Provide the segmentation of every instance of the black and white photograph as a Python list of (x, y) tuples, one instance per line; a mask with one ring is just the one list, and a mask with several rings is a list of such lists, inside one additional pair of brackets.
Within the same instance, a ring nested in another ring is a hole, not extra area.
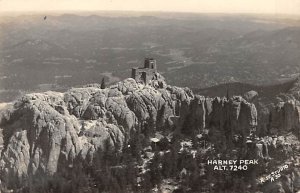
[(0, 0), (0, 193), (300, 193), (300, 0), (4, 0)]

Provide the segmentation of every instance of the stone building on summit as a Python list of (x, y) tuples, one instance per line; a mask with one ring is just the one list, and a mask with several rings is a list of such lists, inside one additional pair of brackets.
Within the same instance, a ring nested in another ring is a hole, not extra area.
[(153, 79), (155, 74), (157, 71), (156, 60), (155, 60), (152, 58), (146, 58), (144, 62), (144, 67), (140, 67), (132, 68), (132, 76), (130, 76), (138, 82), (141, 82), (145, 84), (147, 84)]

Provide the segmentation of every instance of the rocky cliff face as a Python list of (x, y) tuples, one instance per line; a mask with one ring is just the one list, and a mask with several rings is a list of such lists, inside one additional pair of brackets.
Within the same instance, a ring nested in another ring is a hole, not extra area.
[(271, 110), (270, 115), (270, 128), (275, 130), (280, 133), (293, 131), (297, 133), (300, 131), (300, 105), (299, 101), (295, 100), (290, 100), (288, 101), (279, 103), (276, 107)]
[(299, 117), (300, 104), (299, 100), (300, 80), (298, 77), (297, 79), (292, 81), (285, 89), (282, 88), (280, 89), (285, 91), (277, 95), (271, 96), (265, 97), (267, 96), (258, 97), (254, 100), (247, 100), (252, 102), (256, 105), (258, 112), (259, 123), (258, 126), (259, 134), (263, 135), (276, 134), (281, 134), (293, 131), (297, 136), (300, 131), (299, 124), (300, 126)]
[[(140, 133), (148, 138), (157, 131), (168, 131), (172, 133), (182, 133), (186, 135), (195, 134), (207, 129), (212, 137), (225, 139), (224, 144), (229, 146), (234, 135), (246, 137), (257, 124), (257, 114), (255, 106), (240, 97), (235, 97), (230, 99), (220, 98), (213, 99), (195, 95), (187, 88), (181, 88), (167, 85), (161, 76), (157, 74), (155, 79), (151, 81), (149, 85), (140, 84), (130, 78), (104, 89), (100, 89), (97, 85), (92, 85), (81, 88), (74, 88), (64, 93), (52, 92), (29, 94), (14, 102), (12, 106), (1, 113), (0, 119), (1, 137), (0, 142), (3, 141), (3, 148), (0, 159), (0, 171), (1, 181), (8, 185), (20, 183), (27, 177), (36, 173), (47, 175), (51, 175), (60, 170), (72, 167), (75, 162), (82, 160), (92, 162), (94, 156), (97, 151), (106, 152), (109, 148), (121, 152), (135, 134)], [(289, 129), (293, 126), (286, 123)]]
[[(259, 185), (259, 191), (266, 192), (295, 192), (299, 191), (299, 179), (300, 147), (299, 141), (300, 135), (300, 105), (299, 100), (300, 86), (300, 79), (298, 78), (291, 81), (277, 85), (261, 86), (256, 86), (243, 84), (239, 85), (221, 85), (214, 88), (203, 89), (202, 93), (209, 93), (213, 96), (219, 96), (214, 93), (225, 94), (229, 87), (232, 86), (230, 90), (231, 94), (235, 94), (240, 93), (243, 88), (246, 92), (243, 97), (252, 104), (256, 111), (248, 109), (252, 106), (247, 104), (243, 111), (251, 112), (256, 119), (250, 117), (251, 113), (242, 113), (250, 116), (244, 120), (251, 121), (247, 124), (243, 121), (241, 116), (238, 121), (232, 122), (233, 116), (227, 116), (230, 114), (235, 114), (235, 109), (239, 109), (240, 102), (238, 105), (230, 105), (234, 108), (227, 111), (223, 108), (217, 111), (217, 115), (213, 115), (218, 120), (222, 120), (223, 129), (219, 130), (214, 128), (214, 125), (221, 125), (212, 121), (208, 128), (216, 135), (211, 137), (216, 149), (226, 150), (238, 152), (245, 151), (244, 157), (252, 158), (255, 157), (261, 161), (257, 168), (254, 176), (259, 173), (267, 176), (272, 171), (274, 171), (284, 164), (289, 165), (288, 171), (282, 172), (280, 178), (276, 181)], [(241, 136), (247, 136), (246, 139), (247, 148), (239, 147), (235, 142), (242, 138)], [(215, 104), (221, 104), (221, 100), (214, 99)], [(217, 105), (211, 109), (215, 109), (223, 105)], [(225, 132), (227, 127), (232, 129), (228, 132)], [(226, 153), (230, 155), (229, 157), (234, 157), (235, 154)], [(256, 135), (249, 135), (249, 130)], [(248, 128), (241, 129), (246, 124)], [(236, 99), (235, 101), (240, 97), (233, 97)], [(251, 192), (257, 191), (252, 189)], [(235, 130), (235, 133), (230, 133)]]
[(276, 106), (276, 108), (272, 109), (271, 114), (271, 127), (277, 128), (281, 128), (284, 131), (293, 131), (297, 134), (299, 134), (300, 130), (300, 101), (299, 103), (300, 95), (300, 78), (297, 78), (294, 82), (292, 86), (288, 91), (287, 93), (283, 93), (276, 98), (280, 98), (282, 102), (278, 103)]

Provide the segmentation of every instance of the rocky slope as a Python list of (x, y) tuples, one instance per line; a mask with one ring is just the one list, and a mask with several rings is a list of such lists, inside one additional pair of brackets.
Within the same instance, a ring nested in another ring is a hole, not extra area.
[[(9, 188), (20, 188), (33, 175), (50, 176), (72, 169), (78, 163), (94, 164), (95, 157), (105, 155), (105, 152), (113, 151), (123, 153), (135, 140), (142, 140), (149, 143), (159, 134), (169, 141), (174, 141), (175, 136), (183, 136), (182, 140), (187, 137), (192, 139), (199, 135), (208, 137), (206, 140), (209, 148), (204, 145), (203, 151), (192, 150), (202, 159), (207, 156), (212, 147), (216, 148), (211, 158), (215, 158), (219, 152), (227, 152), (229, 156), (234, 151), (245, 157), (252, 155), (257, 158), (266, 159), (276, 156), (276, 151), (285, 150), (276, 145), (279, 140), (268, 137), (269, 132), (282, 133), (299, 132), (299, 103), (294, 101), (284, 103), (272, 110), (266, 125), (266, 131), (262, 131), (262, 127), (258, 127), (258, 113), (254, 104), (248, 102), (241, 97), (223, 98), (209, 98), (195, 94), (189, 89), (167, 85), (163, 77), (157, 73), (149, 85), (138, 83), (133, 79), (129, 78), (102, 90), (98, 84), (88, 85), (82, 88), (74, 88), (64, 93), (51, 92), (27, 94), (5, 108), (0, 115), (0, 141), (2, 145), (0, 161), (0, 176), (2, 184)], [(249, 137), (253, 137), (257, 132), (266, 137), (253, 140), (254, 146), (249, 146)], [(299, 171), (294, 171), (294, 178), (286, 177), (293, 182), (298, 179)], [(291, 157), (279, 159), (283, 163)], [(283, 137), (284, 144), (291, 143)], [(293, 145), (299, 147), (296, 139)]]
[(282, 178), (277, 182), (265, 184), (260, 190), (264, 192), (298, 192), (300, 187), (299, 180), (299, 172), (300, 155), (299, 151), (300, 147), (299, 141), (300, 133), (300, 103), (299, 101), (300, 81), (299, 77), (281, 84), (265, 86), (258, 86), (239, 83), (224, 85), (220, 85), (215, 87), (199, 90), (195, 90), (196, 93), (205, 93), (211, 96), (216, 96), (223, 95), (227, 92), (228, 95), (242, 94), (247, 101), (253, 103), (257, 110), (257, 115), (258, 123), (256, 129), (256, 135), (261, 137), (256, 139), (256, 146), (255, 148), (259, 157), (269, 160), (264, 167), (273, 170), (270, 168), (278, 168), (280, 164), (288, 163), (290, 167), (288, 172), (285, 172)]
[[(150, 135), (159, 130), (167, 130), (189, 134), (202, 130), (208, 126), (212, 127), (216, 132), (224, 134), (229, 142), (235, 132), (246, 136), (257, 123), (256, 111), (255, 106), (238, 97), (228, 100), (224, 98), (206, 98), (202, 96), (194, 95), (190, 89), (171, 86), (167, 85), (161, 76), (157, 73), (157, 79), (152, 81), (150, 85), (143, 85), (130, 78), (104, 89), (100, 89), (95, 85), (89, 85), (83, 88), (74, 88), (64, 93), (51, 92), (28, 94), (18, 100), (1, 114), (1, 125), (3, 145), (0, 162), (1, 180), (8, 184), (13, 183), (29, 175), (38, 172), (50, 175), (66, 167), (71, 167), (74, 161), (79, 159), (92, 160), (93, 155), (98, 149), (113, 148), (121, 151), (133, 135), (138, 131), (145, 135)], [(230, 124), (231, 131), (225, 131)]]

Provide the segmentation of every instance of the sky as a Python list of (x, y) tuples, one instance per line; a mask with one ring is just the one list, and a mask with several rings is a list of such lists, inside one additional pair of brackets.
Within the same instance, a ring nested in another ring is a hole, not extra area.
[(186, 12), (215, 13), (248, 13), (271, 14), (296, 14), (300, 15), (300, 0), (0, 0), (0, 12), (11, 11), (63, 11), (67, 10), (72, 11), (99, 11), (103, 10), (107, 11), (112, 10), (119, 10), (126, 11), (130, 10), (137, 11), (163, 11)]

